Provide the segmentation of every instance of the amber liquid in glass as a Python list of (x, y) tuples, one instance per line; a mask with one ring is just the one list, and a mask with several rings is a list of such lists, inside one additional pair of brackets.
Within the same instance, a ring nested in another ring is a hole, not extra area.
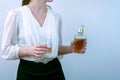
[(75, 39), (73, 43), (73, 52), (76, 53), (81, 53), (81, 52), (84, 47), (85, 41), (85, 39)]
[(49, 52), (53, 51), (52, 50), (52, 48), (48, 48)]

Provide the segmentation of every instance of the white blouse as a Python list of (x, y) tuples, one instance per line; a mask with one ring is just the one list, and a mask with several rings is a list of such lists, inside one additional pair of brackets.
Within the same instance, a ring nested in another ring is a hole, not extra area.
[(58, 56), (58, 47), (61, 42), (60, 30), (61, 28), (61, 20), (60, 15), (55, 13), (48, 7), (47, 14), (44, 22), (42, 26), (41, 26), (32, 14), (31, 11), (28, 6), (23, 6), (14, 10), (10, 10), (6, 18), (4, 25), (4, 29), (2, 38), (1, 53), (1, 57), (5, 59), (17, 59), (19, 58), (18, 53), (19, 55), (19, 48), (25, 46), (32, 46), (38, 44), (47, 44), (48, 41), (51, 41), (52, 45), (52, 52), (49, 52), (46, 54), (41, 58), (37, 58), (37, 59), (33, 56), (25, 57), (21, 58), (23, 59), (31, 61), (41, 62), (46, 63), (50, 61)]

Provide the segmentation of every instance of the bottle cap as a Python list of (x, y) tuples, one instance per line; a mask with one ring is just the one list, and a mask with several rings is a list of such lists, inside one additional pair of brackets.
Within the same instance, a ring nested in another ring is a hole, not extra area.
[(83, 29), (84, 28), (80, 27), (79, 26), (78, 33), (83, 33)]

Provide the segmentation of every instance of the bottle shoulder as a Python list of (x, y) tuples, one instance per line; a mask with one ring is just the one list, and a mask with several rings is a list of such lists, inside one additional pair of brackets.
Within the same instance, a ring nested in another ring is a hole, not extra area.
[(85, 39), (86, 38), (84, 34), (80, 33), (78, 33), (73, 37), (76, 39)]

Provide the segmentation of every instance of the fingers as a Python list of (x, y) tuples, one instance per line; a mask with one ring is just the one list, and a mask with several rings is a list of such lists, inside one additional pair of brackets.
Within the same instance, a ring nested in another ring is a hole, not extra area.
[(71, 41), (71, 46), (70, 44), (71, 48), (72, 49), (73, 49), (75, 44), (75, 42), (73, 41)]
[(81, 53), (85, 53), (86, 49), (85, 47), (81, 52)]
[(38, 54), (38, 55), (47, 53), (49, 51), (34, 51), (34, 54)]
[(46, 44), (39, 44), (41, 45), (36, 45), (34, 49), (34, 54), (33, 55), (38, 58), (40, 58), (41, 57), (49, 51)]
[(46, 51), (48, 51), (48, 48), (35, 48), (34, 50), (37, 52)]
[(37, 58), (41, 58), (44, 54), (35, 54), (33, 55)]
[(47, 45), (43, 44), (35, 46), (35, 49), (34, 50), (36, 54), (43, 54), (48, 52), (48, 50)]
[(47, 45), (45, 44), (40, 44), (35, 46), (37, 48), (47, 48)]

